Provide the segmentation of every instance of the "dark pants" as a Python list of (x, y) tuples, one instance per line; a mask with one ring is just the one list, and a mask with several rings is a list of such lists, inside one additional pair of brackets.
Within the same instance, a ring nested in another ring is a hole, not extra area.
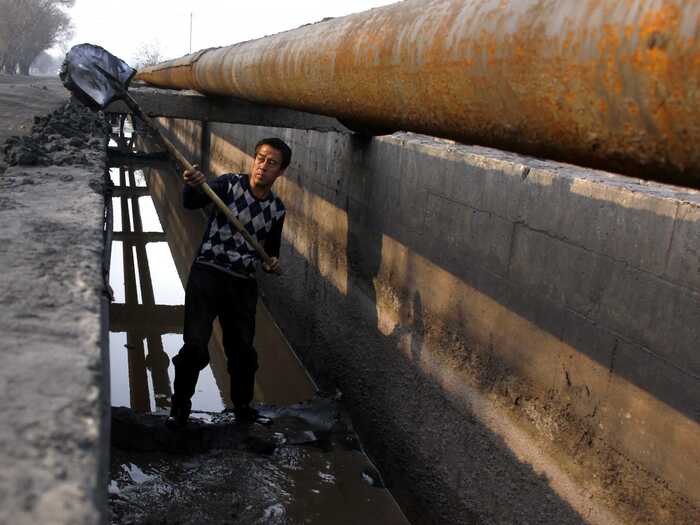
[(255, 373), (258, 368), (257, 354), (253, 345), (257, 296), (257, 282), (253, 279), (236, 278), (214, 268), (193, 264), (187, 285), (185, 301), (184, 345), (173, 359), (175, 371), (173, 402), (179, 405), (189, 400), (194, 393), (199, 373), (209, 362), (208, 344), (212, 331), (212, 322), (218, 316), (223, 334), (223, 342), (231, 384), (231, 397), (235, 407), (247, 406), (253, 399)]

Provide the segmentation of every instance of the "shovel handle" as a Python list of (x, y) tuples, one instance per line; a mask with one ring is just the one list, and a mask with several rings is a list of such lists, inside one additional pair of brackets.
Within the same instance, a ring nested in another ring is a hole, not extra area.
[[(257, 252), (265, 264), (270, 265), (274, 262), (257, 240), (253, 238), (243, 225), (228, 207), (211, 188), (206, 182), (202, 182), (201, 186), (206, 195), (210, 198), (217, 207), (234, 227)], [(167, 138), (163, 135), (149, 116), (145, 114), (131, 96), (124, 92), (124, 96), (125, 101), (132, 111), (154, 131), (159, 137), (168, 151), (172, 154), (181, 166), (186, 170), (192, 170), (193, 166)]]

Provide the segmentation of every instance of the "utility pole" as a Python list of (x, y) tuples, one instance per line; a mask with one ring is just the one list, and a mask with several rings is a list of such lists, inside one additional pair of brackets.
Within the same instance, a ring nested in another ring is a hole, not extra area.
[(192, 26), (193, 14), (194, 13), (190, 12), (190, 28), (189, 47), (189, 52), (191, 55), (192, 51)]

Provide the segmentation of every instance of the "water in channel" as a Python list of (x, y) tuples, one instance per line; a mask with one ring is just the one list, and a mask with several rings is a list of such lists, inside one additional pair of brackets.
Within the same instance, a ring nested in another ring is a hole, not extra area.
[[(159, 216), (148, 189), (149, 166), (111, 168), (113, 223), (110, 281), (114, 299), (110, 307), (110, 358), (111, 406), (130, 408), (128, 417), (143, 421), (144, 435), (156, 437), (141, 439), (141, 428), (122, 432), (123, 424), (115, 420), (114, 413), (122, 409), (113, 408), (110, 499), (111, 523), (164, 523), (397, 524), (408, 523), (372, 464), (362, 450), (348, 418), (334, 399), (314, 399), (317, 390), (262, 303), (258, 303), (256, 341), (261, 366), (256, 379), (255, 400), (274, 420), (268, 428), (243, 428), (220, 413), (229, 406), (229, 380), (222, 348), (212, 338), (211, 363), (201, 374), (193, 400), (193, 418), (199, 434), (178, 437), (162, 426), (162, 420), (169, 410), (174, 372), (171, 360), (182, 345), (184, 291)], [(227, 435), (222, 438), (199, 438), (209, 430)], [(182, 440), (200, 440), (196, 443), (182, 451)]]

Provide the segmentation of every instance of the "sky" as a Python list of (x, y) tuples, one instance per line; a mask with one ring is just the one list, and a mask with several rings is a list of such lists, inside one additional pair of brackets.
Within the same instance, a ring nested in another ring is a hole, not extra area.
[(74, 23), (74, 36), (67, 47), (86, 42), (100, 45), (115, 55), (129, 63), (133, 63), (142, 46), (158, 47), (163, 60), (179, 57), (188, 53), (190, 49), (190, 15), (192, 15), (192, 51), (211, 47), (228, 45), (295, 28), (301, 25), (318, 21), (326, 17), (336, 17), (394, 3), (398, 0), (260, 0), (254, 1), (230, 0), (102, 0), (77, 0), (75, 6), (68, 11)]

